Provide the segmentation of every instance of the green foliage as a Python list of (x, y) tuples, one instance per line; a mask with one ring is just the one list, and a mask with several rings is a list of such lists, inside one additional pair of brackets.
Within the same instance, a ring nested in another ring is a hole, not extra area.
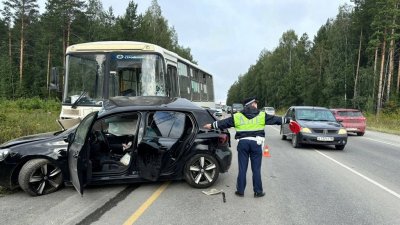
[[(228, 89), (227, 104), (231, 104), (251, 95), (256, 95), (261, 101), (260, 107), (267, 106), (273, 106), (277, 108), (286, 108), (292, 105), (312, 105), (336, 108), (342, 107), (347, 108), (358, 108), (375, 114), (376, 108), (380, 65), (382, 55), (379, 51), (376, 58), (375, 49), (381, 51), (382, 41), (386, 38), (386, 51), (384, 55), (388, 55), (389, 41), (393, 39), (398, 44), (400, 34), (399, 29), (400, 6), (397, 0), (374, 0), (366, 1), (354, 0), (354, 7), (345, 4), (339, 8), (339, 12), (335, 19), (328, 19), (326, 23), (320, 27), (312, 42), (305, 33), (299, 38), (292, 29), (283, 33), (277, 47), (272, 51), (263, 50), (260, 55), (255, 65), (251, 65), (246, 73), (239, 76), (238, 80)], [(399, 88), (394, 83), (400, 79), (398, 74), (400, 70), (398, 62), (400, 58), (399, 49), (397, 44), (394, 57), (394, 71), (392, 77), (392, 85), (384, 87), (385, 95), (388, 88), (391, 88), (390, 102), (384, 102), (383, 112), (398, 112), (392, 106), (398, 107), (400, 100), (400, 92), (395, 90)], [(384, 73), (384, 84), (388, 83), (388, 69), (389, 63), (386, 58), (383, 69)], [(359, 72), (356, 80), (357, 68)], [(383, 96), (386, 101), (389, 97)]]
[[(47, 81), (50, 67), (58, 67), (62, 76), (66, 46), (84, 42), (112, 40), (117, 41), (141, 41), (156, 44), (175, 52), (191, 61), (195, 62), (190, 48), (179, 45), (178, 36), (174, 28), (169, 26), (167, 19), (163, 17), (161, 8), (155, 0), (144, 14), (137, 13), (138, 4), (131, 0), (130, 1), (124, 15), (115, 17), (112, 7), (105, 11), (100, 0), (47, 0), (43, 14), (39, 14), (37, 10), (37, 0), (10, 0), (4, 1), (4, 7), (0, 12), (0, 98), (12, 99), (19, 98), (31, 98), (37, 96), (41, 98), (47, 98), (51, 95), (47, 88)], [(21, 24), (24, 18), (24, 33), (25, 39), (23, 71), (23, 78), (20, 83), (20, 56)], [(27, 4), (18, 4), (23, 2)]]
[(367, 119), (367, 129), (369, 129), (384, 132), (396, 134), (400, 135), (400, 119), (399, 121), (400, 109), (398, 108), (394, 111), (388, 114), (384, 113), (380, 113), (379, 115), (375, 115), (370, 113), (368, 113), (365, 115)]
[(30, 99), (19, 99), (14, 101), (2, 99), (0, 102), (0, 143), (19, 137), (33, 134), (59, 130), (60, 128), (56, 122), (61, 108), (60, 102), (53, 100), (44, 100), (37, 98)]

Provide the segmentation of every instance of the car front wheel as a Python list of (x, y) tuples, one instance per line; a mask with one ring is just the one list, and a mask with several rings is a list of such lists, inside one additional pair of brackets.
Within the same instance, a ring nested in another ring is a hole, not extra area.
[(205, 154), (199, 154), (192, 157), (188, 162), (185, 167), (184, 176), (187, 183), (193, 187), (198, 188), (205, 188), (209, 187), (214, 184), (217, 179), (219, 175), (219, 166), (216, 160), (212, 156)]
[(338, 150), (343, 150), (345, 147), (345, 145), (335, 145), (335, 148)]
[(299, 144), (298, 137), (298, 135), (294, 134), (292, 136), (291, 142), (292, 140), (292, 145), (294, 148), (298, 148), (301, 147), (301, 144)]
[(46, 159), (33, 159), (24, 164), (20, 171), (18, 179), (19, 184), (22, 189), (29, 194), (33, 196), (45, 195), (53, 192), (59, 189), (63, 182), (63, 176), (60, 168), (52, 163)]

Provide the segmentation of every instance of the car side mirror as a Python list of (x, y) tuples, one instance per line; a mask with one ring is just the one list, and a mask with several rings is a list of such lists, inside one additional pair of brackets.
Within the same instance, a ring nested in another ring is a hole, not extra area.
[(284, 118), (284, 122), (285, 124), (289, 124), (292, 119), (293, 118), (289, 116), (285, 116)]

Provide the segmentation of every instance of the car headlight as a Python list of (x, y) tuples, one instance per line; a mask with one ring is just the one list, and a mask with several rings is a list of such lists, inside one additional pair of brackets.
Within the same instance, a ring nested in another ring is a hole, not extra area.
[(347, 134), (347, 133), (346, 129), (341, 128), (340, 130), (339, 128), (338, 134)]
[(3, 161), (9, 154), (9, 149), (1, 149), (0, 152), (0, 161)]
[(300, 132), (305, 133), (312, 133), (310, 129), (305, 127), (304, 127), (302, 128), (301, 128)]

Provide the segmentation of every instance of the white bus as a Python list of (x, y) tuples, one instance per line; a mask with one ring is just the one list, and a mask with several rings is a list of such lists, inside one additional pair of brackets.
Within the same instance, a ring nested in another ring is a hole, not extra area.
[(69, 46), (66, 51), (66, 62), (60, 123), (65, 129), (77, 123), (90, 112), (101, 109), (103, 101), (115, 96), (166, 96), (187, 98), (203, 108), (215, 108), (213, 77), (198, 66), (174, 53), (154, 44), (126, 41), (106, 41), (85, 43)]

